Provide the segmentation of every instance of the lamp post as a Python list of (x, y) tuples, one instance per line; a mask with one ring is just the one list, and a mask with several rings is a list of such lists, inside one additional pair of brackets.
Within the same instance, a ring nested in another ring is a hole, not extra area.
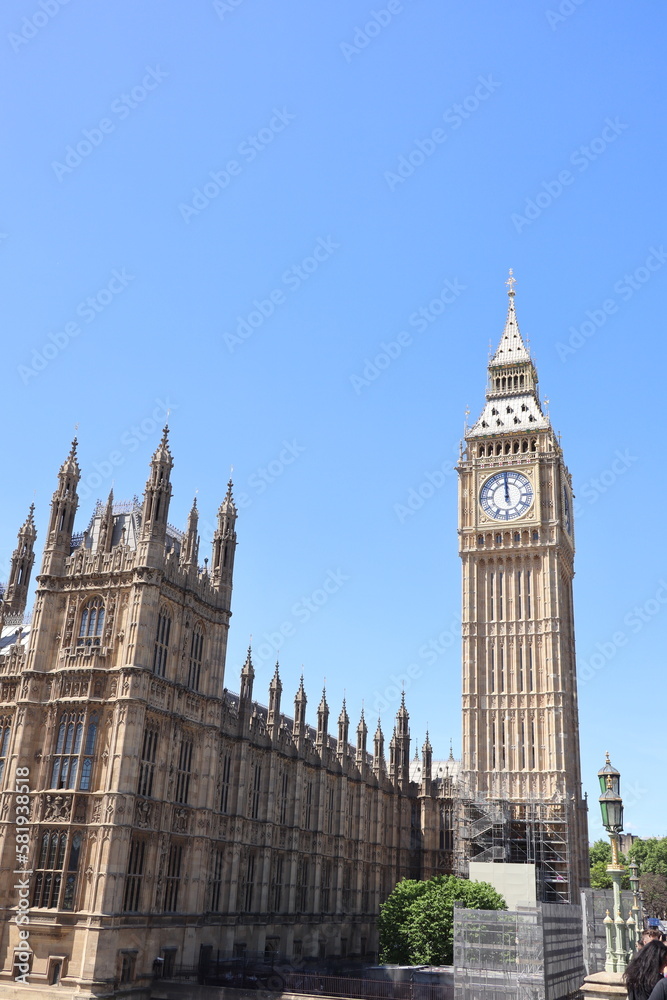
[(644, 927), (643, 914), (643, 908), (641, 904), (639, 887), (640, 883), (639, 874), (639, 865), (634, 861), (629, 865), (630, 875), (630, 884), (633, 895), (633, 915), (635, 919), (636, 926), (637, 944), (641, 939)]
[(630, 957), (627, 944), (627, 927), (622, 914), (621, 891), (621, 880), (625, 870), (619, 861), (618, 835), (623, 829), (623, 805), (620, 793), (620, 774), (611, 764), (608, 752), (605, 765), (598, 773), (602, 793), (599, 798), (602, 816), (602, 822), (610, 838), (612, 854), (612, 859), (606, 870), (611, 877), (613, 885), (613, 917), (610, 921), (613, 925), (613, 935), (611, 926), (607, 926), (607, 940), (605, 972), (624, 973)]

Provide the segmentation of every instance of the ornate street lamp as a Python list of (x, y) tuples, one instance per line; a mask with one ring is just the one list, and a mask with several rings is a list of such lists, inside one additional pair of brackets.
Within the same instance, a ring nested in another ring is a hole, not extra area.
[(633, 895), (633, 915), (635, 919), (636, 928), (637, 942), (641, 939), (644, 927), (643, 920), (643, 911), (640, 902), (639, 886), (640, 884), (638, 863), (634, 861), (629, 865), (630, 875), (630, 884)]
[[(621, 880), (625, 870), (620, 863), (618, 845), (618, 835), (623, 829), (623, 806), (620, 794), (620, 773), (612, 766), (608, 752), (605, 765), (598, 773), (602, 793), (599, 798), (603, 824), (611, 840), (612, 859), (606, 870), (611, 877), (613, 885), (613, 902), (614, 918), (605, 920), (607, 944), (605, 971), (623, 973), (630, 959), (636, 941), (632, 940), (630, 951), (628, 947), (627, 934), (629, 929), (633, 939), (636, 933), (636, 921), (630, 916), (630, 924), (627, 926), (622, 914), (621, 891)], [(612, 925), (615, 932), (615, 946), (612, 945)]]

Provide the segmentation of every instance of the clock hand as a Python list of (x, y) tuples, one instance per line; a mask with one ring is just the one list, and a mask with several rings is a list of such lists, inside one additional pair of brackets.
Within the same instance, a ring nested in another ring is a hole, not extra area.
[(510, 500), (509, 496), (507, 472), (505, 472), (504, 475), (505, 497), (505, 502), (509, 504)]

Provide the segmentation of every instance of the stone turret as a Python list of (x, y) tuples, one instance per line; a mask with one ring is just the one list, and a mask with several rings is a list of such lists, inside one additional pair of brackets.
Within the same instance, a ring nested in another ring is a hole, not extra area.
[(70, 451), (58, 474), (58, 485), (51, 502), (51, 512), (41, 571), (42, 575), (58, 575), (63, 571), (65, 559), (70, 555), (75, 514), (78, 507), (77, 487), (80, 479), (80, 471), (77, 459), (77, 439), (74, 438)]
[(11, 559), (9, 579), (4, 598), (0, 603), (0, 610), (3, 616), (15, 616), (22, 619), (27, 603), (31, 572), (35, 560), (34, 546), (37, 535), (34, 520), (34, 504), (31, 504), (28, 516), (19, 530), (17, 538), (17, 546), (12, 555)]

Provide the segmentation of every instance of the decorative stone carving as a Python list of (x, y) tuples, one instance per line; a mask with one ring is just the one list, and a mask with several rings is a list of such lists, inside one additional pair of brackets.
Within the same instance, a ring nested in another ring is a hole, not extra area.
[(53, 795), (47, 794), (43, 801), (42, 820), (48, 822), (56, 821), (68, 822), (71, 812), (72, 800), (71, 796)]

